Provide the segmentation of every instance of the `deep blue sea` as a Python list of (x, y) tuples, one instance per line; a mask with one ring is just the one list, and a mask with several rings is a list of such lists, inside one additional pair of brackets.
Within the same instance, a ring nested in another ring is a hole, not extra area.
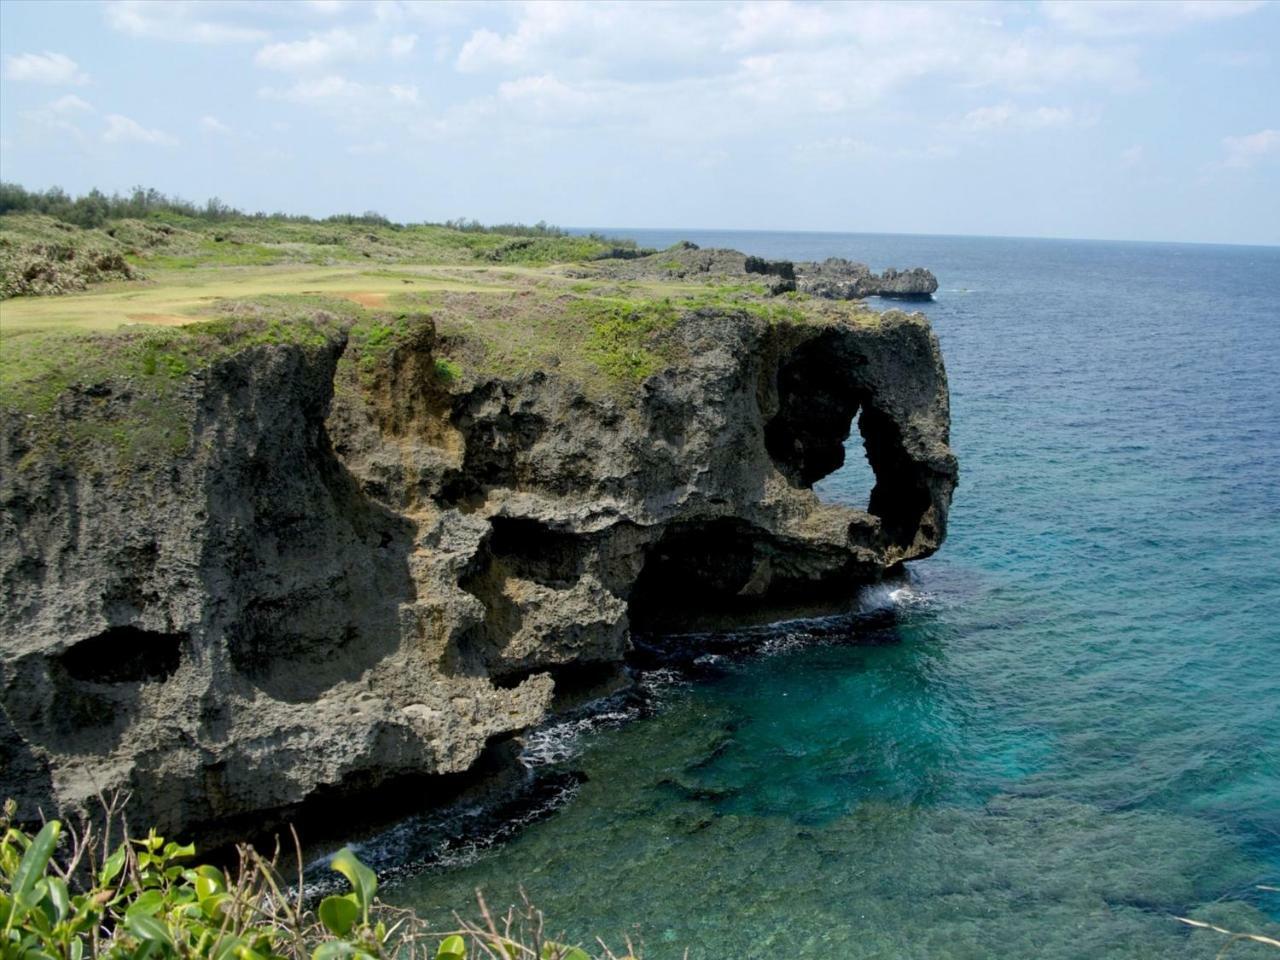
[[(697, 678), (662, 669), (641, 677), (648, 699), (551, 727), (531, 739), (531, 776), (559, 791), (554, 811), (474, 841), (437, 845), (449, 853), (426, 870), (408, 869), (389, 894), (443, 924), (482, 887), (491, 904), (514, 901), (519, 884), (571, 939), (635, 940), (651, 958), (860, 958), (1212, 958), (1227, 941), (1218, 933), (1194, 932), (1173, 917), (1203, 918), (1233, 929), (1279, 933), (1280, 869), (1280, 248), (881, 235), (611, 230), (657, 247), (682, 239), (784, 259), (844, 256), (880, 267), (926, 265), (940, 278), (936, 301), (924, 305), (943, 347), (952, 392), (953, 444), (963, 471), (944, 548), (898, 583), (865, 593), (860, 616), (762, 629), (746, 653), (706, 659)], [(431, 830), (411, 821), (366, 846), (382, 869), (421, 860)], [(864, 505), (870, 481), (855, 431), (846, 468), (819, 484), (823, 496)], [(1230, 958), (1278, 956), (1270, 947), (1235, 945)]]

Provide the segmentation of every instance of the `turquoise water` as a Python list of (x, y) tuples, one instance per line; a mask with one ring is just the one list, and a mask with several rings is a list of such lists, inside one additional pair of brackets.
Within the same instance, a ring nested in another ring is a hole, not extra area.
[[(925, 305), (943, 345), (952, 388), (953, 443), (963, 468), (948, 540), (939, 556), (915, 565), (906, 580), (858, 598), (860, 613), (820, 622), (785, 624), (744, 637), (698, 639), (707, 657), (642, 674), (646, 696), (609, 704), (607, 715), (560, 724), (533, 738), (531, 779), (538, 797), (522, 826), (449, 842), (414, 821), (366, 846), (367, 856), (403, 874), (389, 894), (442, 923), (481, 886), (492, 903), (514, 900), (519, 883), (570, 937), (641, 940), (647, 956), (764, 958), (1213, 957), (1225, 940), (1176, 923), (1175, 913), (1278, 935), (1280, 874), (1280, 253), (1280, 249), (926, 237), (633, 231), (641, 242), (663, 244), (682, 238), (800, 260), (840, 254), (883, 266), (929, 265), (942, 284), (936, 302)], [(820, 484), (824, 497), (862, 502), (869, 484), (855, 448), (848, 467)], [(1275, 956), (1268, 948), (1235, 946), (1230, 957)]]

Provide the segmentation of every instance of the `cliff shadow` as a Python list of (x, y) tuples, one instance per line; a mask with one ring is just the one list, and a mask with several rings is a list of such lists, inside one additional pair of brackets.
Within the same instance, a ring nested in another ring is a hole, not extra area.
[(272, 698), (291, 703), (311, 701), (340, 682), (355, 681), (401, 646), (400, 607), (416, 595), (408, 561), (415, 548), (416, 523), (370, 497), (336, 452), (326, 423), (333, 399), (335, 371), (346, 341), (335, 341), (317, 349), (273, 348), (246, 351), (213, 368), (196, 421), (196, 443), (214, 451), (197, 480), (203, 492), (209, 532), (202, 547), (200, 577), (213, 611), (205, 631), (211, 645), (223, 639), (234, 672)]
[[(287, 702), (309, 702), (341, 682), (354, 681), (396, 651), (401, 643), (400, 607), (416, 595), (408, 560), (414, 549), (415, 523), (364, 496), (356, 479), (332, 454), (319, 457), (312, 477), (298, 478), (301, 488), (259, 511), (255, 518), (260, 539), (253, 563), (245, 564), (238, 576), (252, 588), (236, 618), (227, 628), (228, 651), (235, 670), (270, 697)], [(298, 515), (292, 508), (299, 495), (314, 508)]]

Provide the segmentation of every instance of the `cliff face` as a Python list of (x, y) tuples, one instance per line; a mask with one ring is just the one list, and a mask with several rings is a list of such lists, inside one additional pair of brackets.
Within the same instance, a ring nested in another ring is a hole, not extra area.
[[(88, 802), (100, 790), (132, 790), (131, 818), (173, 831), (279, 810), (323, 789), (365, 787), (402, 774), (446, 774), (469, 769), (489, 742), (537, 723), (550, 709), (558, 678), (622, 661), (632, 623), (687, 609), (724, 609), (837, 595), (939, 547), (957, 468), (948, 446), (948, 389), (937, 343), (923, 317), (891, 314), (859, 321), (781, 322), (710, 308), (687, 313), (665, 333), (672, 362), (624, 396), (589, 394), (553, 371), (454, 383), (439, 374), (437, 334), (428, 319), (372, 366), (341, 362), (349, 341), (339, 332), (320, 344), (247, 346), (191, 376), (181, 392), (180, 417), (191, 441), (172, 461), (127, 466), (91, 443), (67, 457), (43, 452), (32, 419), (5, 414), (0, 438), (0, 769), (25, 812)], [(858, 412), (877, 482), (867, 512), (821, 503), (809, 487), (842, 464), (844, 441)], [(107, 423), (139, 402), (127, 380), (72, 387), (58, 399), (60, 418)]]

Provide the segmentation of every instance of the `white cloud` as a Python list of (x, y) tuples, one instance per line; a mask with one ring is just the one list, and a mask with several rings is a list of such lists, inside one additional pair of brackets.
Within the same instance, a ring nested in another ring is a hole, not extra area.
[(586, 89), (567, 84), (550, 74), (535, 75), (501, 83), (498, 88), (498, 99), (505, 104), (513, 105), (524, 116), (536, 118), (539, 122), (552, 120), (561, 125), (586, 123), (603, 119), (612, 112), (607, 92)]
[(1041, 7), (1051, 24), (1078, 34), (1096, 37), (1117, 37), (1170, 32), (1210, 21), (1235, 17), (1251, 13), (1263, 7), (1261, 0), (1187, 0), (1183, 2), (1143, 0), (1111, 0), (1107, 3), (1078, 0), (1046, 0)]
[(80, 70), (76, 62), (64, 54), (47, 51), (43, 53), (25, 53), (6, 57), (5, 66), (5, 76), (11, 80), (57, 85), (81, 85), (88, 82), (88, 76)]
[(341, 12), (348, 6), (345, 0), (306, 0), (306, 7), (316, 13), (327, 16), (331, 16)]
[(418, 38), (416, 34), (400, 34), (392, 37), (388, 44), (388, 51), (392, 57), (399, 58), (406, 56), (413, 51)]
[(949, 158), (956, 155), (957, 151), (952, 145), (932, 144), (921, 147), (905, 146), (881, 143), (845, 135), (796, 144), (794, 150), (797, 155), (807, 160), (828, 160), (835, 159), (843, 161), (860, 158), (868, 158), (898, 160), (928, 160)]
[(1126, 168), (1133, 168), (1142, 165), (1146, 158), (1145, 148), (1141, 145), (1133, 145), (1121, 151), (1120, 157), (1121, 165)]
[(1254, 50), (1217, 50), (1204, 52), (1199, 58), (1202, 62), (1217, 66), (1238, 69), (1250, 68), (1264, 65), (1268, 62), (1268, 58), (1264, 53)]
[(455, 64), (465, 73), (501, 69), (524, 73), (555, 70), (570, 73), (608, 73), (614, 76), (676, 76), (697, 68), (700, 61), (723, 60), (722, 39), (730, 8), (706, 4), (690, 4), (673, 7), (645, 4), (584, 4), (552, 0), (504, 8), (520, 11), (513, 29), (503, 34), (484, 27), (473, 31), (460, 48)]
[(194, 2), (190, 0), (167, 0), (163, 2), (144, 2), (140, 0), (114, 0), (106, 5), (106, 18), (109, 25), (118, 31), (139, 37), (168, 41), (218, 44), (223, 43), (260, 42), (267, 37), (266, 31), (229, 22), (205, 18), (207, 13), (225, 10), (239, 13), (244, 7), (224, 3)]
[(1236, 137), (1228, 136), (1223, 139), (1223, 145), (1226, 152), (1225, 166), (1238, 169), (1247, 169), (1268, 158), (1280, 155), (1280, 130), (1272, 129), (1264, 129), (1253, 134)]
[(958, 4), (810, 4), (790, 3), (662, 6), (538, 3), (500, 9), (517, 11), (507, 29), (476, 28), (461, 47), (454, 63), (460, 71), (520, 77), (553, 74), (567, 82), (602, 80), (640, 85), (686, 81), (705, 94), (723, 94), (725, 88), (757, 103), (803, 111), (834, 112), (869, 107), (921, 81), (945, 82), (952, 87), (994, 87), (1023, 93), (1053, 86), (1100, 85), (1110, 89), (1132, 87), (1140, 77), (1136, 49), (1096, 44), (1037, 28), (1009, 29), (993, 18), (974, 15), (988, 8)]
[(73, 94), (67, 94), (51, 102), (48, 106), (50, 110), (57, 114), (66, 115), (78, 113), (92, 112), (93, 108), (88, 102)]
[(322, 34), (314, 34), (305, 40), (275, 43), (262, 47), (255, 56), (255, 61), (259, 66), (278, 71), (297, 71), (317, 68), (359, 53), (360, 45), (356, 37), (347, 30), (335, 29)]
[(64, 133), (80, 141), (84, 140), (85, 134), (74, 121), (79, 118), (94, 112), (91, 104), (79, 97), (72, 94), (67, 94), (47, 104), (43, 108), (22, 111), (20, 115), (24, 120), (43, 128)]
[(286, 88), (263, 87), (259, 89), (258, 96), (267, 99), (299, 103), (323, 103), (347, 100), (365, 93), (367, 89), (364, 85), (347, 79), (339, 75), (329, 75), (318, 79), (299, 81)]
[(967, 129), (974, 130), (988, 129), (1007, 125), (1014, 115), (1015, 108), (1009, 103), (974, 109), (966, 114), (962, 122)]
[(387, 91), (395, 103), (418, 103), (419, 91), (417, 86), (412, 84), (404, 85), (392, 84), (387, 87)]
[(159, 130), (146, 128), (131, 118), (118, 114), (108, 114), (106, 120), (108, 125), (101, 138), (106, 142), (114, 143), (127, 142), (134, 142), (154, 145), (175, 146), (178, 142), (176, 138)]
[(1070, 107), (1041, 106), (1028, 108), (1005, 102), (1000, 104), (978, 108), (966, 113), (959, 126), (970, 131), (982, 131), (1000, 128), (1037, 129), (1083, 125), (1093, 123), (1093, 117), (1080, 115)]
[(346, 152), (354, 156), (369, 156), (383, 154), (389, 149), (387, 144), (383, 141), (379, 140), (368, 143), (351, 145), (346, 148)]
[(579, 103), (587, 99), (588, 95), (572, 88), (549, 74), (534, 76), (527, 76), (511, 81), (501, 83), (498, 88), (498, 96), (504, 100), (519, 100), (524, 101), (541, 100), (563, 104), (572, 102)]
[(205, 132), (224, 136), (232, 134), (231, 128), (214, 116), (210, 115), (205, 115), (200, 119), (199, 124), (200, 129)]

